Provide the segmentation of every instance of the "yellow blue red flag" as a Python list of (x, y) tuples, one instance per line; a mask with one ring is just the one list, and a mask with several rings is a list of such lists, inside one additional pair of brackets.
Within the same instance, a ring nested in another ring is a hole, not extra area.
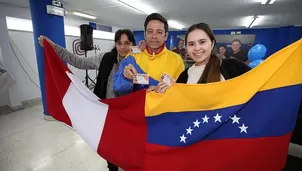
[(221, 170), (242, 171), (281, 171), (285, 165), (290, 137), (294, 128), (302, 95), (302, 39), (274, 54), (254, 69), (236, 78), (221, 82), (197, 85), (175, 84), (164, 94), (158, 94), (153, 92), (147, 93), (143, 90), (115, 99), (103, 100), (99, 99), (82, 84), (68, 69), (49, 44), (45, 41), (45, 53), (46, 93), (47, 111), (56, 119), (72, 126), (91, 147), (102, 157), (127, 171), (193, 171), (198, 170), (217, 171)]

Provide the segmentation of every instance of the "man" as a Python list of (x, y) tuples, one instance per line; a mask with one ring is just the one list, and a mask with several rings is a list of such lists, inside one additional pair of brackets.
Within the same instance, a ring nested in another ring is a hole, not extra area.
[[(144, 26), (145, 32), (146, 48), (143, 52), (136, 54), (131, 54), (121, 62), (119, 69), (114, 78), (114, 90), (120, 95), (122, 95), (145, 88), (149, 88), (149, 90), (156, 90), (161, 78), (162, 74), (166, 73), (174, 79), (176, 80), (181, 72), (184, 70), (184, 66), (182, 58), (177, 54), (167, 49), (165, 43), (167, 39), (168, 35), (168, 24), (166, 19), (157, 13), (153, 13), (148, 16), (145, 21)], [(133, 84), (133, 79), (136, 79), (137, 74), (147, 74), (149, 77), (149, 84)]]
[(238, 39), (236, 39), (232, 41), (232, 51), (228, 56), (232, 58), (235, 58), (247, 64), (249, 63), (248, 59), (247, 54), (244, 50), (241, 49), (241, 41)]
[(186, 49), (184, 47), (184, 40), (183, 39), (179, 39), (178, 46), (174, 48), (173, 49), (172, 51), (180, 55), (183, 59), (184, 60), (185, 60), (186, 54)]

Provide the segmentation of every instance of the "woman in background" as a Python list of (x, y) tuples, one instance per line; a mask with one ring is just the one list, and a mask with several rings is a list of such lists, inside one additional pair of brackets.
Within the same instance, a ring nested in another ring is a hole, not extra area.
[[(54, 48), (60, 58), (69, 64), (79, 69), (88, 70), (98, 69), (99, 70), (97, 78), (96, 86), (95, 87), (94, 92), (99, 98), (103, 99), (107, 99), (114, 98), (117, 96), (113, 89), (113, 77), (119, 66), (120, 61), (124, 59), (124, 57), (131, 51), (131, 46), (135, 46), (136, 42), (132, 31), (127, 29), (119, 30), (115, 33), (114, 43), (115, 41), (115, 47), (109, 52), (97, 54), (97, 55), (85, 58), (84, 57), (80, 57), (70, 52), (66, 49), (56, 44), (48, 38), (44, 36), (39, 36), (39, 42), (42, 47), (44, 39), (49, 42)], [(140, 46), (141, 48), (144, 44), (142, 42)]]
[[(85, 58), (84, 57), (80, 57), (70, 52), (66, 49), (58, 45), (53, 42), (48, 38), (44, 36), (39, 36), (39, 43), (43, 48), (43, 41), (45, 40), (49, 42), (54, 48), (59, 57), (61, 58), (69, 64), (79, 69), (88, 70), (97, 69), (99, 70), (97, 78), (96, 86), (95, 87), (94, 92), (99, 98), (103, 99), (107, 99), (114, 98), (118, 96), (113, 89), (113, 79), (114, 75), (118, 70), (119, 65), (121, 61), (128, 55), (131, 49), (131, 46), (135, 46), (136, 42), (132, 31), (127, 29), (119, 30), (115, 33), (114, 43), (115, 41), (115, 46), (110, 52), (97, 54), (97, 55)], [(108, 165), (109, 171), (118, 171), (118, 167), (108, 162), (107, 161)], [(142, 41), (139, 48), (141, 50), (145, 50), (145, 43)]]
[(226, 59), (226, 52), (227, 48), (223, 45), (221, 45), (220, 47), (219, 45), (218, 52), (217, 56), (221, 59)]

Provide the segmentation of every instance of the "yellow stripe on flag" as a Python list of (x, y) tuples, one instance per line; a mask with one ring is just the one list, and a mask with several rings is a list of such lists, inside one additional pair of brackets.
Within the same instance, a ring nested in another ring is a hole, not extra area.
[(157, 94), (153, 92), (147, 93), (145, 111), (146, 116), (152, 116), (159, 115), (166, 112), (196, 111), (205, 110), (210, 110), (228, 107), (246, 103), (254, 96), (257, 92), (267, 90), (283, 87), (300, 84), (302, 83), (302, 39), (284, 48), (271, 56), (258, 66), (250, 71), (236, 78), (220, 82), (200, 85), (179, 84), (175, 84), (164, 94)]

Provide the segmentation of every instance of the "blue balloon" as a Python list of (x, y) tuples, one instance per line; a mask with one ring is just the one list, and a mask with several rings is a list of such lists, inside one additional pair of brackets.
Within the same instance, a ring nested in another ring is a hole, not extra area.
[(251, 62), (259, 59), (263, 59), (264, 58), (267, 51), (267, 50), (265, 46), (261, 44), (258, 44), (256, 45), (251, 48), (250, 49), (248, 53), (248, 58), (250, 62), (251, 60)]
[(253, 61), (248, 65), (250, 68), (254, 68), (263, 62), (265, 60), (259, 59)]

